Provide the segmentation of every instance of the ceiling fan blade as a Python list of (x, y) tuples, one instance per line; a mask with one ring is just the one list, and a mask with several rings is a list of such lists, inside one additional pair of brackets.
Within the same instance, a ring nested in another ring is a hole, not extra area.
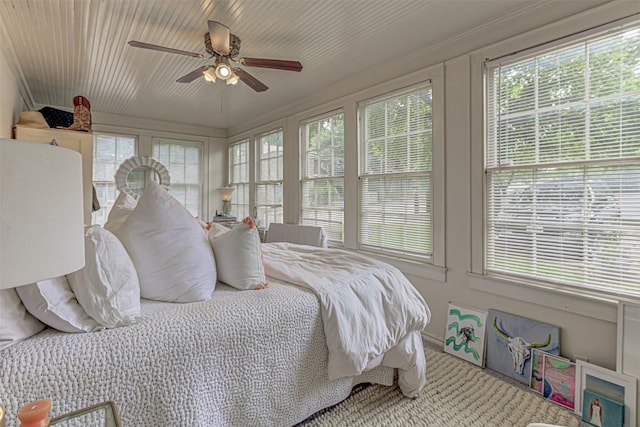
[(230, 50), (230, 29), (226, 26), (216, 21), (209, 20), (208, 25), (209, 33), (213, 50), (217, 53), (223, 56), (229, 54)]
[(233, 71), (239, 78), (242, 82), (246, 84), (257, 92), (261, 92), (266, 91), (268, 87), (250, 74), (244, 70), (239, 68), (234, 68)]
[(202, 76), (204, 71), (205, 71), (210, 67), (209, 65), (205, 65), (183, 76), (176, 80), (176, 82), (183, 83), (189, 83)]
[(199, 58), (205, 58), (205, 56), (201, 54), (192, 52), (185, 51), (157, 45), (136, 41), (129, 41), (128, 44), (133, 47), (142, 48), (164, 52), (177, 54), (189, 56)]
[(300, 72), (303, 67), (301, 63), (297, 61), (283, 60), (270, 59), (256, 58), (243, 58), (237, 61), (246, 66), (255, 67), (275, 69)]

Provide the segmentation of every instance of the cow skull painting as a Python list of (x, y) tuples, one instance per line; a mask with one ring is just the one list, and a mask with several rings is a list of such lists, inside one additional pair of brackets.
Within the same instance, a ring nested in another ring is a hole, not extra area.
[(549, 354), (560, 355), (560, 329), (556, 326), (489, 308), (487, 320), (487, 338), (486, 363), (487, 367), (526, 384), (530, 382), (532, 357), (533, 349), (542, 350)]
[(529, 343), (521, 337), (513, 337), (511, 336), (497, 325), (498, 318), (497, 315), (494, 319), (493, 325), (495, 329), (501, 337), (508, 341), (508, 349), (512, 356), (515, 372), (520, 375), (523, 375), (524, 369), (525, 361), (531, 357), (531, 348), (540, 348), (548, 346), (551, 341), (551, 334), (548, 334), (547, 338), (544, 342), (540, 343), (533, 342)]

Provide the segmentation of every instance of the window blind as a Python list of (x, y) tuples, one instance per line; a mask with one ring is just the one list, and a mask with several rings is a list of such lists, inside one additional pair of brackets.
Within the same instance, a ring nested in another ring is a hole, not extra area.
[(203, 187), (203, 167), (202, 144), (197, 142), (176, 140), (160, 138), (153, 138), (152, 143), (152, 147), (153, 157), (166, 166), (169, 172), (171, 181), (169, 192), (174, 197), (195, 216), (201, 216), (201, 206)]
[(236, 215), (239, 219), (250, 215), (250, 209), (249, 190), (250, 186), (249, 165), (249, 140), (245, 139), (230, 146), (229, 151), (229, 185), (233, 187), (234, 191), (231, 198), (231, 207), (232, 213)]
[(485, 268), (488, 273), (556, 283), (605, 293), (640, 296), (640, 25), (615, 32), (589, 38), (511, 62), (489, 66), (486, 71), (486, 211), (486, 237)]
[(430, 84), (423, 84), (360, 104), (360, 192), (359, 241), (362, 249), (408, 258), (429, 259), (432, 254), (432, 160), (433, 125), (432, 116), (432, 92)]
[(259, 226), (267, 228), (270, 222), (283, 222), (283, 135), (282, 128), (259, 136), (256, 141), (257, 145), (256, 199), (256, 216)]
[(301, 190), (302, 198), (300, 208), (300, 223), (304, 225), (311, 225), (323, 227), (330, 241), (335, 244), (342, 244), (344, 239), (343, 221), (344, 215), (344, 113), (338, 113), (302, 122), (301, 130), (302, 145), (301, 156)]
[(118, 195), (114, 177), (119, 166), (126, 160), (136, 154), (137, 150), (137, 138), (134, 136), (123, 135), (101, 134), (94, 134), (93, 172), (93, 184), (101, 207), (99, 210), (92, 213), (92, 224), (104, 225), (107, 221), (109, 213)]

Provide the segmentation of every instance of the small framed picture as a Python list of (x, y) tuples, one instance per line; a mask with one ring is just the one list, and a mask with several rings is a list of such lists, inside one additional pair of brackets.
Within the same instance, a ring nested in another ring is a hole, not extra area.
[[(636, 427), (636, 404), (637, 382), (636, 378), (613, 371), (602, 367), (579, 360), (576, 362), (575, 403), (574, 412), (579, 415), (584, 416), (586, 414), (585, 409), (593, 403), (602, 405), (603, 401), (594, 402), (585, 400), (585, 390), (589, 392), (620, 404), (624, 406), (623, 427)], [(607, 414), (603, 409), (601, 417), (601, 425), (606, 426), (610, 425), (614, 426), (617, 424), (608, 424)], [(591, 423), (588, 419), (584, 420)]]
[(584, 390), (583, 397), (583, 401), (582, 420), (594, 426), (603, 427), (622, 427), (624, 424), (624, 404), (607, 398), (597, 393), (588, 390)]
[(535, 348), (531, 350), (531, 369), (530, 388), (537, 393), (542, 394), (543, 392), (544, 370), (544, 358), (546, 353)]
[(567, 359), (547, 354), (544, 355), (543, 370), (543, 394), (546, 399), (572, 410), (575, 408), (575, 384), (576, 364)]
[(487, 312), (457, 305), (450, 302), (448, 306), (447, 327), (445, 334), (444, 351), (479, 366), (484, 367), (485, 336)]

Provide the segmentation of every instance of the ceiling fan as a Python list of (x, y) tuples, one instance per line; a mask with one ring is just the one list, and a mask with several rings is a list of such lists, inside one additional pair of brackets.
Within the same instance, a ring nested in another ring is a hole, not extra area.
[(216, 21), (208, 20), (208, 32), (204, 34), (206, 52), (210, 55), (208, 57), (202, 54), (136, 41), (129, 41), (128, 44), (133, 47), (142, 48), (200, 58), (214, 58), (213, 64), (202, 66), (175, 80), (180, 83), (189, 83), (202, 76), (208, 81), (214, 82), (218, 79), (224, 80), (229, 84), (234, 85), (240, 80), (259, 93), (265, 91), (269, 88), (242, 68), (232, 66), (233, 63), (249, 67), (255, 67), (300, 72), (303, 68), (301, 63), (297, 61), (257, 58), (238, 57), (240, 49), (241, 40), (235, 34), (231, 34), (228, 27)]

